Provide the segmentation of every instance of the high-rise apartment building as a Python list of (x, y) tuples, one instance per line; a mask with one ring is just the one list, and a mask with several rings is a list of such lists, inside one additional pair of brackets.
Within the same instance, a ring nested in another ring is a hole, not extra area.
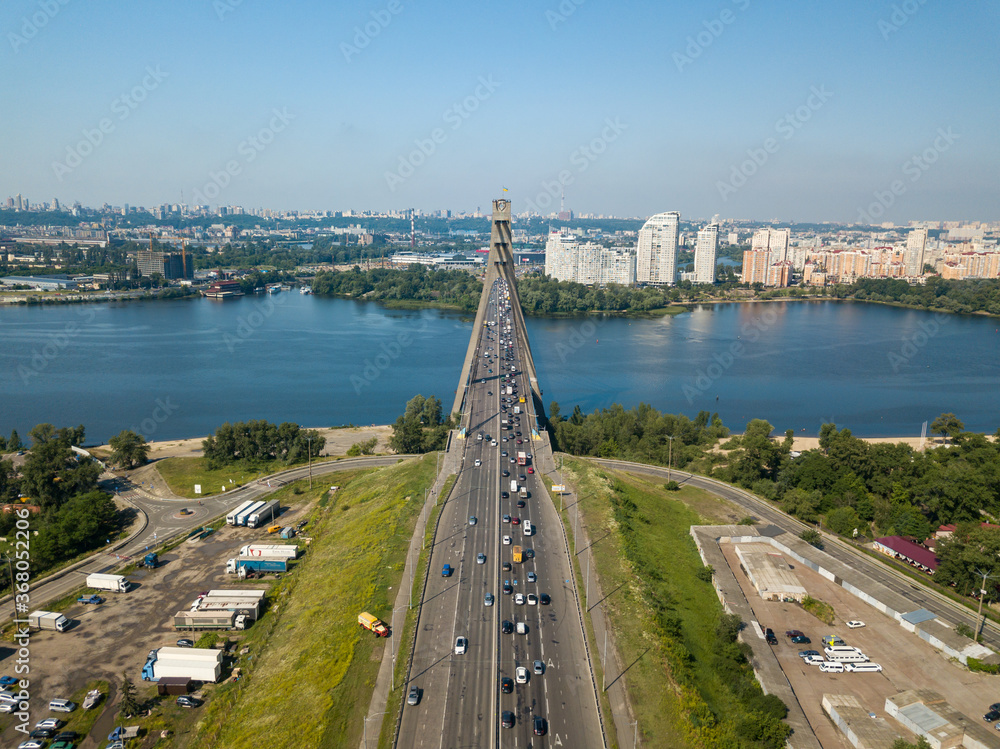
[(676, 280), (680, 212), (663, 212), (650, 217), (639, 232), (636, 256), (636, 271), (638, 283), (654, 285), (673, 285)]
[(761, 228), (754, 233), (751, 244), (751, 250), (767, 250), (769, 254), (769, 264), (783, 262), (789, 258), (787, 257), (790, 235), (790, 229)]
[(716, 277), (716, 259), (719, 225), (713, 223), (698, 232), (694, 261), (694, 283), (715, 283)]
[(906, 275), (910, 277), (917, 277), (923, 275), (924, 261), (924, 257), (927, 239), (927, 228), (918, 228), (911, 231), (907, 238), (906, 257)]
[(545, 273), (556, 280), (570, 281), (590, 285), (605, 285), (611, 283), (626, 285), (634, 285), (636, 276), (636, 265), (635, 254), (629, 250), (609, 249), (598, 244), (589, 242), (579, 243), (574, 236), (564, 230), (550, 232), (546, 247)]
[(759, 283), (763, 284), (767, 282), (768, 258), (768, 251), (765, 249), (753, 250), (751, 249), (743, 252), (743, 264), (741, 278), (742, 283), (750, 284)]
[(149, 250), (139, 250), (136, 254), (136, 264), (140, 275), (149, 277), (156, 273), (160, 274), (166, 280), (178, 279), (193, 279), (194, 273), (194, 267), (193, 258), (189, 256), (184, 257), (179, 253), (166, 253)]

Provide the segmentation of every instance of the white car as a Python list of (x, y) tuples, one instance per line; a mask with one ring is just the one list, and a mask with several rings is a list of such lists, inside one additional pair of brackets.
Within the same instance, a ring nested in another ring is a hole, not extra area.
[(846, 622), (847, 628), (861, 628), (866, 626), (864, 622), (859, 620), (853, 620)]
[(476, 459), (474, 463), (475, 468), (476, 467), (480, 467), (481, 465), (481, 461), (480, 459)]
[(502, 539), (503, 546), (504, 545), (511, 545), (512, 541), (510, 536), (508, 535), (504, 535)]
[(456, 638), (454, 653), (457, 654), (465, 654), (467, 650), (468, 641), (464, 636), (460, 636)]
[(880, 664), (868, 662), (870, 663), (849, 663), (845, 665), (846, 670), (850, 672), (882, 672), (883, 668)]
[(538, 599), (535, 594), (527, 594), (527, 605), (537, 605)]
[(525, 601), (523, 594), (519, 593), (514, 595), (514, 605), (523, 605)]
[(520, 684), (527, 683), (528, 679), (528, 671), (526, 667), (517, 667), (515, 674), (515, 681)]
[(495, 446), (494, 447), (498, 446), (498, 443), (496, 439), (493, 439), (491, 442), (491, 446)]
[(517, 633), (522, 635), (526, 635), (528, 631), (528, 628), (525, 622), (518, 622), (516, 626)]
[(76, 708), (76, 704), (71, 701), (63, 699), (54, 699), (49, 704), (49, 711), (64, 712), (68, 713), (74, 711)]
[(832, 662), (828, 661), (819, 665), (819, 670), (823, 672), (834, 673), (844, 673), (844, 664), (837, 662)]
[(35, 727), (37, 729), (49, 729), (58, 730), (64, 723), (63, 721), (53, 718), (45, 719), (38, 722)]
[(29, 739), (20, 743), (17, 749), (44, 749), (44, 743), (40, 740)]
[(820, 665), (826, 662), (825, 658), (816, 654), (815, 656), (809, 656), (803, 659), (803, 662), (808, 665)]

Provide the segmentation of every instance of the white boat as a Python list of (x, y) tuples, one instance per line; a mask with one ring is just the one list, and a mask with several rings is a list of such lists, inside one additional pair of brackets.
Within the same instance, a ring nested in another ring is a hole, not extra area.
[(86, 711), (96, 706), (103, 696), (100, 690), (95, 689), (88, 692), (83, 702), (82, 706)]
[(302, 286), (301, 288), (300, 286), (300, 293), (304, 295), (308, 295), (312, 293), (310, 287), (306, 286)]

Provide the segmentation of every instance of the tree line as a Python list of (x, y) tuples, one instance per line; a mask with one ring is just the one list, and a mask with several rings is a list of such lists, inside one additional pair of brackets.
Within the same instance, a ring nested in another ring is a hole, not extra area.
[(235, 464), (256, 467), (278, 461), (288, 465), (307, 461), (310, 456), (319, 456), (325, 445), (325, 438), (316, 430), (303, 429), (299, 425), (288, 422), (276, 425), (264, 420), (252, 420), (247, 422), (225, 423), (202, 442), (204, 460), (209, 468), (216, 469)]

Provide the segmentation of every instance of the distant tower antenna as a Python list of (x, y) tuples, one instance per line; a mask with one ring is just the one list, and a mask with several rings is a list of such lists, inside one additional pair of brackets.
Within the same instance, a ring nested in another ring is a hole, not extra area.
[(565, 194), (564, 187), (561, 192), (560, 210), (560, 214), (565, 212), (564, 204)]
[(411, 217), (411, 249), (415, 249), (415, 234), (414, 213), (414, 209), (410, 209)]

